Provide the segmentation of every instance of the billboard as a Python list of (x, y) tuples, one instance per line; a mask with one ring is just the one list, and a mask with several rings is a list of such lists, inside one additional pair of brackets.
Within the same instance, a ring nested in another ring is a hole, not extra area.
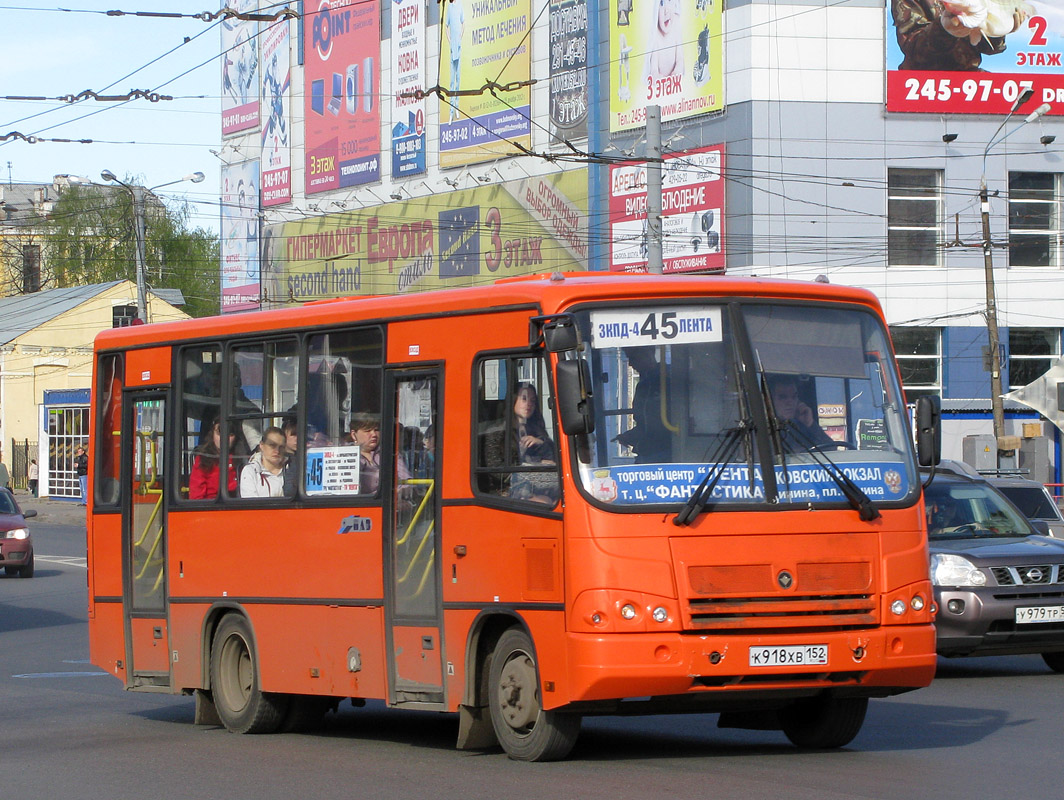
[(1029, 87), (1036, 92), (1024, 109), (1032, 110), (1042, 103), (1055, 103), (1049, 114), (1064, 114), (1064, 66), (1060, 63), (1064, 47), (1064, 7), (1037, 0), (1001, 4), (970, 0), (932, 4), (922, 0), (893, 0), (887, 12), (887, 111), (965, 114), (1007, 114), (1021, 93)]
[(259, 161), (252, 161), (223, 166), (221, 174), (221, 261), (222, 313), (256, 309), (260, 307), (259, 214)]
[(424, 173), (426, 169), (425, 134), (426, 104), (424, 98), (417, 99), (411, 94), (425, 89), (425, 48), (426, 26), (424, 0), (392, 0), (391, 16), (392, 128), (392, 179)]
[(660, 105), (662, 121), (676, 120), (723, 109), (723, 66), (722, 3), (702, 0), (610, 0), (610, 131), (615, 132), (644, 126), (647, 104)]
[[(246, 21), (235, 17), (224, 17), (221, 23), (222, 110), (222, 132), (224, 136), (256, 128), (259, 124), (259, 76), (258, 65), (257, 22)], [(239, 13), (251, 13), (257, 11), (257, 0), (234, 0), (232, 7)]]
[(551, 0), (549, 24), (550, 36), (550, 133), (555, 141), (583, 138), (587, 136), (588, 95), (587, 74), (588, 52), (588, 5), (586, 0)]
[(587, 171), (582, 169), (459, 191), (270, 226), (265, 232), (270, 243), (264, 250), (264, 293), (269, 297), (295, 304), (328, 297), (407, 293), (450, 287), (486, 284), (503, 277), (561, 270), (570, 271), (587, 269)]
[(441, 12), (441, 45), (438, 83), (451, 92), (441, 96), (439, 115), (439, 154), (441, 168), (471, 164), (517, 153), (514, 142), (526, 148), (531, 147), (530, 86), (524, 86), (507, 91), (483, 92), (467, 96), (456, 96), (454, 92), (479, 90), (490, 82), (504, 85), (530, 81), (530, 0), (447, 0)]
[(354, 4), (346, 0), (315, 0), (308, 0), (304, 17), (304, 44), (305, 195), (378, 181), (380, 177), (380, 0), (362, 0)]
[(262, 91), (263, 105), (267, 112), (261, 133), (262, 155), (262, 206), (267, 207), (289, 202), (292, 196), (291, 177), (291, 156), (290, 53), (291, 29), (288, 19), (281, 19), (267, 27), (261, 37), (262, 67)]
[[(666, 156), (662, 172), (662, 222), (664, 273), (723, 271), (725, 267), (724, 232), (724, 145), (710, 147)], [(641, 161), (612, 166), (609, 199), (610, 219), (610, 269), (614, 271), (647, 272), (647, 185), (646, 164)]]

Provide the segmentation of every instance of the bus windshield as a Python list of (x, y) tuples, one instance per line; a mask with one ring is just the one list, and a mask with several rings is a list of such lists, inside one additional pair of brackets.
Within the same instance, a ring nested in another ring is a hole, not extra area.
[(773, 303), (760, 301), (694, 304), (583, 309), (574, 315), (583, 335), (579, 357), (589, 360), (596, 419), (580, 460), (580, 484), (591, 497), (610, 506), (686, 503), (701, 484), (710, 509), (722, 505), (799, 504), (813, 506), (845, 503), (854, 496), (847, 481), (873, 503), (911, 502), (918, 486), (906, 412), (886, 333), (876, 315), (853, 306)]

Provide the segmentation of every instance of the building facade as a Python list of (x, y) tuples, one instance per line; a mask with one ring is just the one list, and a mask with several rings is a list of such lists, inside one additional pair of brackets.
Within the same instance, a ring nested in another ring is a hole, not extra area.
[[(329, 297), (414, 291), (558, 269), (644, 270), (648, 254), (645, 156), (657, 152), (658, 136), (646, 124), (648, 103), (661, 114), (663, 264), (666, 272), (711, 271), (858, 285), (876, 292), (886, 308), (910, 396), (934, 392), (944, 399), (946, 456), (961, 458), (966, 436), (991, 433), (986, 275), (994, 276), (1003, 390), (1030, 383), (1061, 355), (1062, 294), (1060, 114), (1064, 114), (1063, 21), (1050, 5), (1027, 3), (1005, 22), (986, 16), (960, 37), (937, 5), (906, 0), (783, 3), (701, 0), (558, 0), (535, 7), (527, 2), (374, 0), (364, 4), (306, 4), (303, 17), (231, 23), (222, 35), (229, 62), (223, 70), (223, 311), (239, 311)], [(1037, 414), (1009, 405), (1005, 433), (1031, 435)], [(1060, 436), (1048, 423), (1041, 430), (1059, 483)], [(1010, 116), (1027, 87), (1034, 93)]]

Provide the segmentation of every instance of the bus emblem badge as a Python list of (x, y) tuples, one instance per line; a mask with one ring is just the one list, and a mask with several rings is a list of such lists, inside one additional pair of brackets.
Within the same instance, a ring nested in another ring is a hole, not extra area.
[(779, 573), (777, 579), (779, 586), (784, 589), (789, 589), (793, 583), (793, 576), (788, 571), (784, 570)]
[(349, 516), (342, 520), (340, 528), (337, 533), (340, 535), (355, 532), (367, 532), (372, 530), (372, 519), (367, 517)]

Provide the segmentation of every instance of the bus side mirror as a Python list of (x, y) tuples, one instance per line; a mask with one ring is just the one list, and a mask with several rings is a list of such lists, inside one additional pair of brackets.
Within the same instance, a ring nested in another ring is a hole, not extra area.
[(529, 347), (535, 349), (542, 345), (548, 352), (555, 353), (567, 352), (578, 349), (580, 345), (580, 339), (575, 319), (571, 313), (555, 314), (531, 317), (529, 321)]
[(917, 399), (916, 410), (917, 444), (918, 460), (920, 465), (925, 467), (937, 465), (941, 459), (941, 399), (937, 396), (922, 396)]
[(588, 434), (594, 431), (594, 420), (590, 374), (587, 362), (582, 359), (560, 360), (557, 366), (557, 398), (562, 430), (568, 436)]

